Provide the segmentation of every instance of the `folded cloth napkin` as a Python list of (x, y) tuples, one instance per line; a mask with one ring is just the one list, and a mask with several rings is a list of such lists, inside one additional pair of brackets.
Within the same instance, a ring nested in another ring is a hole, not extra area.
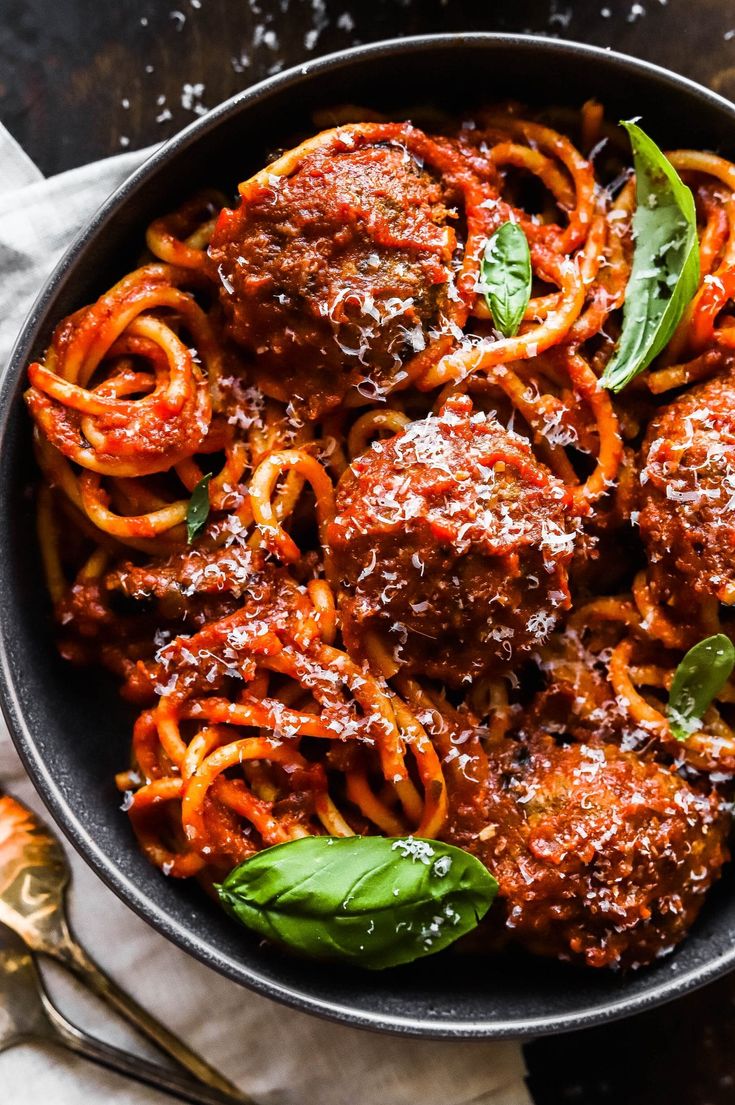
[[(438, 1042), (386, 1037), (328, 1023), (279, 1006), (229, 982), (164, 940), (117, 900), (76, 855), (72, 854), (73, 886), (70, 904), (73, 924), (82, 942), (135, 997), (263, 1105), (513, 1105), (530, 1105), (518, 1043)], [(4, 366), (25, 313), (61, 254), (100, 203), (151, 151), (130, 152), (46, 179), (0, 125), (0, 366)], [(166, 1098), (100, 1070), (86, 1062), (37, 1045), (23, 1045), (0, 1055), (1, 1097), (13, 1105), (76, 1105), (80, 1100), (118, 1105), (162, 1105)], [(77, 987), (49, 972), (52, 993), (71, 1020), (127, 1047), (132, 1038)], [(40, 804), (13, 749), (5, 727), (0, 722), (0, 785), (40, 811)]]

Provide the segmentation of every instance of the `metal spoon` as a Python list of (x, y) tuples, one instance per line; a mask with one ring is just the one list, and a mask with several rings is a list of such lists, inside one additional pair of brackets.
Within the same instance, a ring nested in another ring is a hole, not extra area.
[(12, 929), (33, 951), (50, 956), (70, 970), (90, 989), (111, 1006), (144, 1036), (204, 1084), (216, 1088), (244, 1105), (253, 1105), (252, 1101), (143, 1008), (102, 971), (76, 940), (71, 932), (65, 912), (65, 891), (70, 879), (70, 872), (64, 851), (59, 841), (35, 814), (10, 795), (0, 796), (0, 922)]
[(0, 923), (0, 1052), (20, 1043), (36, 1041), (59, 1044), (73, 1052), (141, 1083), (196, 1105), (232, 1105), (232, 1098), (182, 1075), (136, 1056), (132, 1056), (83, 1032), (64, 1017), (50, 1001), (29, 950), (16, 933)]

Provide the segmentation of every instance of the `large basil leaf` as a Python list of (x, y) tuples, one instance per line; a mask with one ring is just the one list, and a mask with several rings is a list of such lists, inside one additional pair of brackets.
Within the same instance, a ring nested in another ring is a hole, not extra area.
[(695, 205), (691, 191), (682, 181), (659, 147), (633, 122), (622, 122), (631, 139), (636, 177), (637, 200), (633, 223), (635, 246), (632, 270), (626, 291), (622, 332), (617, 350), (601, 378), (601, 385), (617, 392), (647, 367), (668, 343), (698, 287), (700, 271)]
[(520, 326), (530, 299), (532, 283), (532, 269), (528, 242), (522, 228), (513, 222), (505, 222), (487, 241), (480, 269), (480, 288), (483, 292), (495, 326), (507, 338), (515, 336)]
[(210, 509), (209, 490), (209, 485), (211, 478), (211, 474), (207, 474), (195, 485), (188, 507), (186, 520), (187, 530), (187, 539), (188, 545), (192, 543), (205, 526), (208, 519)]
[(439, 951), (476, 926), (492, 903), (498, 884), (479, 860), (460, 849), (438, 841), (413, 838), (355, 837), (341, 838), (320, 836), (303, 838), (265, 849), (234, 868), (217, 889), (224, 908), (245, 925), (268, 938), (308, 956), (349, 962), (372, 969), (381, 969), (408, 962)]
[(729, 638), (723, 634), (717, 634), (701, 641), (687, 652), (677, 668), (671, 687), (667, 712), (672, 732), (678, 740), (685, 740), (690, 734), (698, 729), (702, 718), (712, 701), (722, 689), (730, 676), (735, 665), (735, 649)]

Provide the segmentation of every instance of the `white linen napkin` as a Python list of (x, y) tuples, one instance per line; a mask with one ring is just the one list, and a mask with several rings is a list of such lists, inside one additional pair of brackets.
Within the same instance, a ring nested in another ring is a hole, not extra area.
[[(530, 1105), (520, 1045), (512, 1042), (435, 1042), (383, 1036), (332, 1024), (286, 1008), (240, 988), (191, 958), (161, 937), (124, 906), (74, 853), (70, 854), (74, 880), (70, 903), (73, 924), (80, 939), (113, 976), (145, 1006), (263, 1105), (520, 1105)], [(129, 152), (46, 179), (0, 124), (0, 367), (4, 367), (25, 313), (63, 251), (100, 204), (151, 151)], [(160, 1105), (168, 1099), (56, 1050), (24, 1044), (0, 1055), (0, 1097), (13, 1105), (76, 1105), (81, 1101), (114, 1105)], [(112, 1041), (129, 1047), (132, 1038), (77, 986), (48, 971), (53, 994), (71, 1020)], [(0, 720), (0, 785), (47, 816), (17, 757), (4, 724)]]

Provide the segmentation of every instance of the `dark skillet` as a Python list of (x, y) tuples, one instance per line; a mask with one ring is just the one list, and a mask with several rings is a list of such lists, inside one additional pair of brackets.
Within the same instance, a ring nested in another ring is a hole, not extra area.
[(449, 953), (385, 973), (367, 973), (295, 960), (279, 954), (233, 923), (193, 886), (165, 879), (140, 856), (113, 784), (113, 774), (127, 763), (131, 718), (111, 682), (100, 675), (73, 671), (57, 657), (37, 551), (29, 486), (35, 478), (30, 449), (30, 428), (21, 401), (26, 363), (43, 350), (56, 320), (95, 297), (136, 263), (145, 224), (203, 185), (220, 184), (231, 195), (236, 182), (260, 167), (267, 155), (311, 128), (311, 111), (347, 102), (385, 108), (432, 102), (447, 110), (509, 97), (537, 104), (580, 103), (592, 96), (602, 99), (611, 118), (643, 116), (646, 128), (663, 146), (696, 146), (735, 155), (735, 107), (693, 83), (654, 66), (621, 55), (571, 43), (507, 35), (466, 34), (406, 39), (345, 51), (276, 76), (231, 99), (170, 141), (113, 195), (59, 265), (31, 312), (2, 381), (0, 396), (0, 672), (2, 704), (11, 732), (32, 778), (62, 830), (108, 885), (160, 932), (225, 975), (274, 999), (342, 1021), (380, 1030), (439, 1037), (513, 1037), (578, 1028), (628, 1014), (673, 998), (722, 974), (735, 964), (735, 879), (728, 871), (688, 939), (674, 954), (649, 969), (625, 976), (583, 970), (514, 953), (490, 959)]

